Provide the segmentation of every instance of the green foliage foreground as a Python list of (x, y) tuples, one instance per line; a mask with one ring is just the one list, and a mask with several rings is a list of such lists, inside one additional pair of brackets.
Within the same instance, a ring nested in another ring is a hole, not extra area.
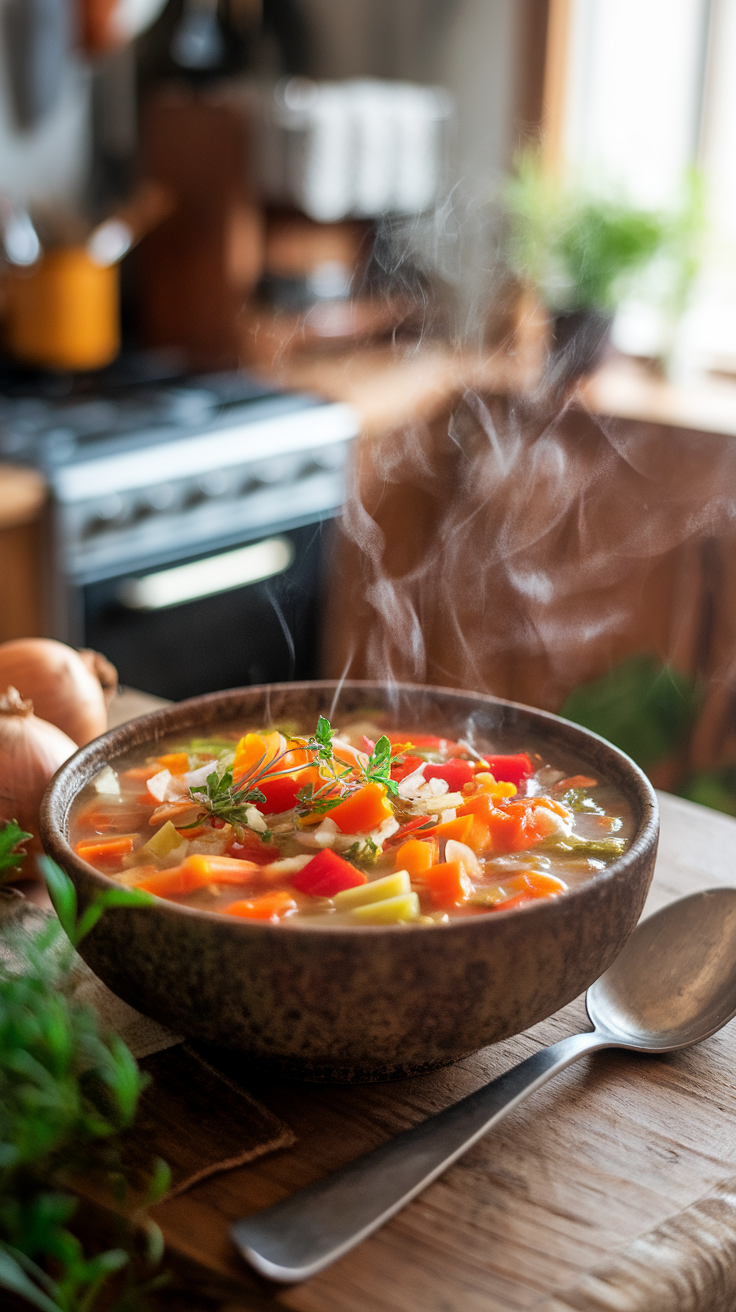
[[(78, 1205), (70, 1184), (83, 1173), (94, 1172), (105, 1178), (118, 1205), (124, 1202), (126, 1187), (119, 1152), (119, 1134), (133, 1124), (140, 1094), (146, 1080), (121, 1038), (101, 1030), (96, 1011), (75, 1001), (69, 984), (75, 946), (108, 907), (141, 905), (150, 898), (132, 890), (112, 890), (78, 916), (75, 887), (61, 869), (45, 857), (40, 862), (58, 918), (31, 932), (11, 923), (3, 936), (0, 964), (0, 1286), (43, 1312), (95, 1312), (104, 1294), (105, 1309), (129, 1310), (140, 1307), (162, 1253), (161, 1234), (152, 1222), (140, 1215), (140, 1208), (160, 1197), (168, 1185), (168, 1170), (162, 1161), (154, 1166), (145, 1200), (138, 1199), (138, 1213), (120, 1221), (120, 1246), (90, 1257), (69, 1226)], [(109, 1289), (110, 1276), (126, 1268), (113, 1292)], [(146, 1273), (141, 1281), (136, 1271), (142, 1265)]]

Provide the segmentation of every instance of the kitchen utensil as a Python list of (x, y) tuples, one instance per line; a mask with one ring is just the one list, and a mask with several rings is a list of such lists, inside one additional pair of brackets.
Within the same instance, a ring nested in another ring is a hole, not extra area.
[(570, 1036), (538, 1052), (472, 1094), (340, 1170), (278, 1204), (235, 1224), (231, 1232), (242, 1254), (258, 1271), (276, 1281), (291, 1282), (311, 1277), (367, 1237), (433, 1181), (506, 1114), (555, 1075), (588, 1053), (612, 1046), (647, 1053), (666, 1053), (689, 1047), (714, 1034), (736, 1015), (736, 889), (720, 888), (677, 900), (640, 924), (612, 966), (587, 990), (586, 1005), (594, 1031)]
[(453, 99), (445, 89), (374, 79), (355, 79), (331, 82), (294, 77), (258, 94), (262, 192), (274, 204), (294, 206), (317, 222), (335, 222), (350, 216), (370, 218), (388, 213), (414, 215), (429, 210), (441, 190), (446, 168), (448, 122), (454, 111)]
[(150, 180), (141, 184), (131, 198), (103, 221), (91, 232), (86, 244), (86, 250), (92, 261), (103, 267), (117, 264), (142, 237), (170, 214), (175, 207), (174, 198), (166, 188)]
[(47, 251), (31, 270), (10, 270), (7, 280), (7, 346), (17, 359), (47, 368), (65, 370), (84, 370), (100, 368), (115, 358), (119, 348), (119, 311), (118, 270), (115, 265), (102, 266), (94, 261), (83, 247), (69, 246)]
[(219, 65), (225, 54), (225, 42), (217, 14), (218, 0), (185, 0), (183, 12), (171, 42), (171, 55), (175, 63), (188, 70), (202, 71), (214, 69)]
[[(283, 926), (222, 916), (161, 900), (146, 908), (125, 908), (101, 920), (80, 946), (92, 969), (121, 997), (175, 1030), (246, 1053), (249, 1070), (256, 1066), (308, 1080), (381, 1080), (435, 1068), (531, 1026), (577, 996), (612, 963), (638, 921), (652, 876), (658, 831), (657, 801), (648, 780), (629, 758), (588, 731), (556, 716), (489, 696), (420, 686), (349, 681), (279, 683), (216, 693), (171, 706), (117, 730), (81, 750), (57, 773), (43, 812), (44, 849), (68, 871), (84, 901), (115, 884), (81, 859), (67, 841), (68, 812), (74, 798), (102, 767), (135, 748), (144, 755), (166, 735), (217, 732), (218, 727), (294, 723), (314, 726), (320, 713), (343, 725), (369, 708), (388, 727), (465, 737), (471, 731), (503, 752), (527, 743), (550, 759), (606, 779), (619, 789), (631, 813), (632, 841), (628, 851), (561, 897), (538, 901), (525, 909), (457, 919), (447, 924), (376, 927)], [(187, 667), (192, 627), (183, 631), (177, 661)], [(141, 453), (127, 453), (134, 472)]]
[(6, 0), (2, 16), (5, 30), (8, 83), (17, 124), (21, 129), (30, 130), (43, 120), (54, 108), (59, 100), (66, 71), (70, 37), (67, 0)]
[(2, 243), (2, 252), (8, 263), (20, 268), (28, 268), (36, 262), (42, 252), (38, 235), (28, 212), (21, 206), (4, 196), (0, 196), (0, 236)]

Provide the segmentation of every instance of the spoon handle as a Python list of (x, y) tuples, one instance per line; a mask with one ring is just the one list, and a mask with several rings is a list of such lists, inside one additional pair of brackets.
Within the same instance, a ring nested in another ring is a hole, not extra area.
[(311, 1277), (365, 1239), (428, 1185), (512, 1109), (561, 1070), (588, 1053), (611, 1044), (611, 1040), (595, 1031), (574, 1035), (536, 1053), (475, 1092), (330, 1175), (269, 1208), (235, 1223), (230, 1233), (242, 1254), (260, 1273), (275, 1281), (292, 1282)]

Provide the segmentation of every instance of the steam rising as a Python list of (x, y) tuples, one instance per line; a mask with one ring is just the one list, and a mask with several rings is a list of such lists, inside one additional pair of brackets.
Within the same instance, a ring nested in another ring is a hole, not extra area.
[(537, 404), (467, 391), (431, 425), (411, 425), (363, 445), (343, 521), (331, 631), (344, 635), (330, 655), (332, 675), (435, 683), (489, 692), (557, 710), (570, 690), (633, 652), (650, 651), (726, 693), (736, 675), (736, 648), (727, 607), (713, 607), (713, 592), (724, 583), (725, 556), (718, 541), (732, 533), (736, 510), (736, 447), (729, 439), (647, 424), (598, 420), (571, 402)]

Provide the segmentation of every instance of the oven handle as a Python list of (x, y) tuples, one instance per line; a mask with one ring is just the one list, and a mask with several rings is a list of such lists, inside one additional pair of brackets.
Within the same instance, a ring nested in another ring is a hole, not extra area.
[(156, 611), (227, 592), (274, 577), (286, 571), (293, 562), (295, 555), (294, 543), (286, 536), (276, 536), (236, 549), (124, 581), (117, 590), (117, 597), (120, 603), (128, 609), (139, 611)]

